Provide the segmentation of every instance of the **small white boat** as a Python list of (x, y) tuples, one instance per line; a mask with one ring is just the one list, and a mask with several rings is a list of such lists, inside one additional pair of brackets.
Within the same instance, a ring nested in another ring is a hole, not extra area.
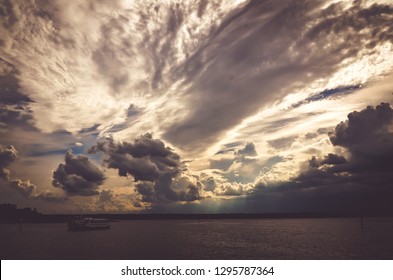
[(96, 218), (80, 217), (76, 217), (78, 218), (73, 218), (68, 221), (68, 229), (71, 230), (92, 230), (105, 229), (109, 229), (110, 227), (109, 221), (108, 219)]

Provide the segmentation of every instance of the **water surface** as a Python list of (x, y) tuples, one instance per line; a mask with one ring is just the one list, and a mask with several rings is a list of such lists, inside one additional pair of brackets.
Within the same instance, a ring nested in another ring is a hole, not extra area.
[(81, 232), (69, 232), (65, 224), (24, 224), (21, 232), (17, 224), (0, 224), (0, 259), (393, 259), (393, 218), (366, 218), (364, 222), (364, 229), (361, 228), (359, 219), (261, 219), (239, 220), (148, 220), (122, 221), (110, 224), (112, 229)]

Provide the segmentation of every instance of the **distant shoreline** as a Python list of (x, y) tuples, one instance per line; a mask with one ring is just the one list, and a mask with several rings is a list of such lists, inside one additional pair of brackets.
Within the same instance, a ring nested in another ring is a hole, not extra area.
[[(159, 214), (147, 213), (89, 213), (84, 213), (83, 216), (98, 218), (105, 218), (115, 222), (115, 221), (126, 220), (201, 220), (224, 219), (277, 219), (300, 218), (356, 218), (379, 217), (393, 217), (393, 212), (373, 211), (363, 212), (355, 211), (349, 212), (308, 212), (286, 213), (227, 213), (205, 214), (198, 213), (192, 214), (187, 214), (163, 213)], [(70, 217), (78, 216), (78, 214), (44, 214), (40, 213), (34, 208), (19, 208), (14, 204), (0, 204), (0, 223), (42, 223), (67, 222)]]
[[(83, 216), (98, 218), (106, 218), (113, 222), (132, 220), (216, 220), (245, 219), (291, 219), (302, 218), (304, 219), (311, 218), (374, 218), (393, 217), (393, 214), (371, 213), (366, 214), (354, 213), (267, 213), (241, 214), (229, 213), (227, 214), (84, 214)], [(0, 223), (48, 223), (67, 222), (69, 218), (78, 215), (70, 214), (39, 214), (36, 216), (23, 218), (20, 221), (19, 218), (11, 219), (1, 219)]]

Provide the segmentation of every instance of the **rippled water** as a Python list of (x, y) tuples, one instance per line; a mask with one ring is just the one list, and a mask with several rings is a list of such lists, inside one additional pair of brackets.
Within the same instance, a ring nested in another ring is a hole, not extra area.
[(369, 218), (364, 220), (364, 229), (361, 230), (359, 219), (272, 219), (250, 220), (171, 220), (155, 221), (147, 220), (112, 222), (112, 228), (108, 230), (81, 232), (68, 232), (65, 224), (24, 224), (21, 232), (18, 225), (0, 224), (0, 259), (393, 259), (393, 218)]

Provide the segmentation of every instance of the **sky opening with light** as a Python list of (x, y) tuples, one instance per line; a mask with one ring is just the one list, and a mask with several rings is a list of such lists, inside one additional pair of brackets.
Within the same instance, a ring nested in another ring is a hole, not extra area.
[(21, 207), (33, 207), (44, 213), (235, 213), (363, 211), (393, 211), (393, 0), (319, 1), (216, 0), (188, 1), (64, 1), (12, 1), (0, 0), (0, 203), (13, 203)]

